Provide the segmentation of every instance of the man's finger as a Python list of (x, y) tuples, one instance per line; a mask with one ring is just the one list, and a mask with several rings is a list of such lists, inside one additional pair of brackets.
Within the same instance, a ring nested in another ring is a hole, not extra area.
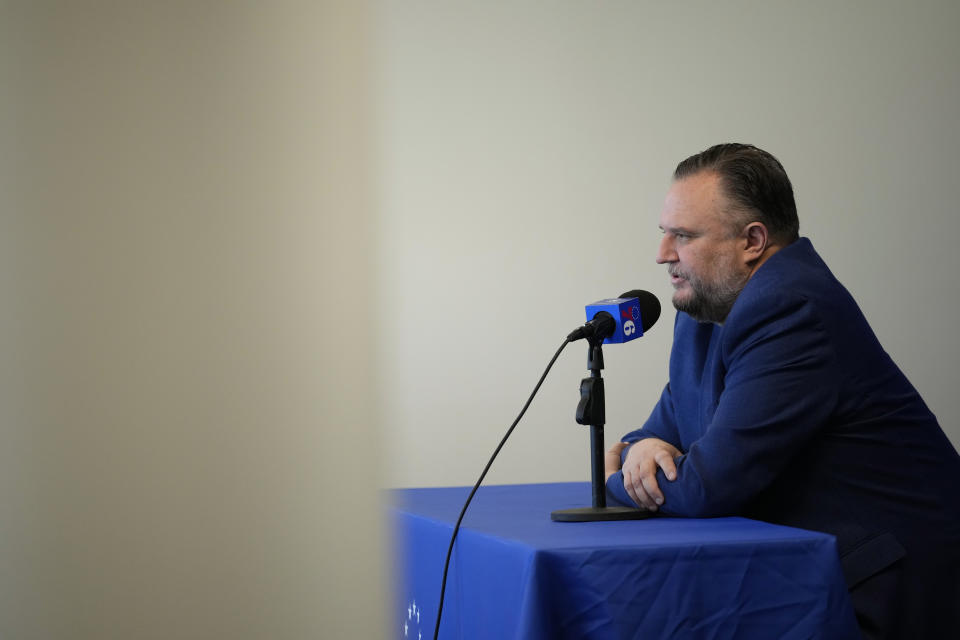
[(635, 502), (644, 508), (651, 511), (656, 511), (658, 507), (654, 499), (647, 491), (641, 477), (640, 473), (635, 472), (630, 475), (630, 486), (628, 490)]
[(625, 467), (623, 470), (623, 480), (624, 488), (632, 501), (639, 506), (642, 506), (633, 484), (632, 475)]
[(663, 504), (664, 498), (657, 483), (655, 474), (646, 474), (640, 478), (647, 494), (654, 503), (658, 506)]
[(645, 495), (641, 495), (637, 493), (636, 486), (634, 482), (634, 475), (627, 470), (624, 470), (624, 487), (631, 499), (635, 504), (641, 508), (646, 508), (644, 503)]
[(666, 477), (670, 481), (676, 480), (676, 466), (673, 457), (666, 451), (661, 450), (656, 454), (655, 459), (656, 463), (663, 471)]

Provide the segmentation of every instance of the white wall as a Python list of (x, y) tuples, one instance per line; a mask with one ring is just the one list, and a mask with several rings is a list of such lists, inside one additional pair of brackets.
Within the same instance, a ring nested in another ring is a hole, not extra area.
[(370, 71), (370, 9), (361, 3), (223, 3), (21, 2), (2, 6), (2, 183), (0, 340), (3, 423), (0, 432), (0, 637), (22, 639), (381, 638), (383, 581), (377, 469), (378, 439), (374, 425), (373, 317), (348, 312), (366, 305), (373, 284)]
[[(379, 268), (384, 314), (381, 325), (384, 433), (389, 443), (389, 482), (398, 486), (472, 484), (564, 335), (581, 321), (583, 304), (633, 288), (647, 288), (669, 306), (670, 289), (662, 268), (653, 264), (660, 204), (676, 162), (719, 141), (752, 142), (777, 154), (794, 180), (802, 229), (853, 293), (887, 349), (922, 393), (956, 445), (960, 445), (960, 353), (954, 327), (958, 312), (957, 150), (960, 146), (959, 4), (950, 2), (677, 3), (651, 2), (452, 2), (407, 0), (383, 3), (380, 19), (381, 202)], [(588, 479), (587, 430), (573, 422), (579, 379), (585, 375), (585, 349), (579, 343), (565, 353), (489, 476), (490, 483)], [(643, 422), (665, 381), (672, 319), (670, 311), (642, 341), (607, 349), (608, 441)]]

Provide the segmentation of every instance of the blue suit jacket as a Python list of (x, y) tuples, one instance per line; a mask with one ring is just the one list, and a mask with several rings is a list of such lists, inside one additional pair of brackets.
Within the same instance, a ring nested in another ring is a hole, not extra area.
[[(644, 427), (623, 437), (626, 442), (657, 436), (682, 450), (677, 479), (670, 483), (660, 471), (657, 478), (665, 499), (663, 513), (694, 517), (737, 515), (831, 533), (837, 538), (847, 581), (851, 588), (895, 564), (902, 573), (903, 592), (897, 595), (912, 636), (925, 637), (960, 628), (960, 529), (960, 458), (916, 390), (884, 351), (852, 298), (804, 238), (776, 252), (748, 281), (723, 325), (700, 324), (682, 312), (677, 314), (668, 385)], [(619, 472), (608, 480), (608, 494), (619, 502), (632, 505)]]

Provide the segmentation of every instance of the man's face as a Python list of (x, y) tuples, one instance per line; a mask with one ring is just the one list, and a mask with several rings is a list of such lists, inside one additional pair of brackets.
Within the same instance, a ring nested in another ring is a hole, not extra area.
[(660, 219), (660, 227), (663, 233), (656, 260), (658, 264), (666, 264), (675, 292), (672, 300), (675, 307), (702, 322), (723, 322), (752, 272), (740, 255), (745, 239), (732, 226), (731, 204), (722, 191), (717, 173), (704, 171), (674, 182), (668, 193)]

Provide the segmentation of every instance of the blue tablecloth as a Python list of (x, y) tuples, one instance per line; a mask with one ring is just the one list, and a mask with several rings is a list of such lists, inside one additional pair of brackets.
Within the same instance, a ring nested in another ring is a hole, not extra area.
[[(551, 510), (589, 506), (591, 495), (588, 482), (481, 487), (466, 514), (451, 560), (440, 638), (561, 640), (566, 639), (754, 638), (763, 639), (859, 638), (832, 536), (740, 518), (690, 519), (660, 517), (626, 522), (560, 523), (550, 521)], [(469, 491), (468, 487), (393, 490), (390, 495), (396, 582), (395, 603), (389, 638), (432, 638), (439, 599), (443, 564), (453, 526)]]

